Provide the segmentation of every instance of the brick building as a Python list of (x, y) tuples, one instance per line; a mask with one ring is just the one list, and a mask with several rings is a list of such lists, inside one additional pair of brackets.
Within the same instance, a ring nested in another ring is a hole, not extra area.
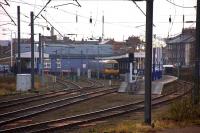
[(194, 28), (190, 29), (192, 28), (188, 29), (184, 29), (181, 34), (178, 35), (174, 37), (166, 39), (166, 41), (167, 47), (164, 48), (163, 53), (163, 58), (164, 64), (168, 64), (176, 66), (178, 66), (179, 63), (181, 65), (179, 66), (188, 67), (189, 67), (193, 65), (194, 63), (194, 57), (195, 53), (194, 53), (195, 35), (195, 30)]

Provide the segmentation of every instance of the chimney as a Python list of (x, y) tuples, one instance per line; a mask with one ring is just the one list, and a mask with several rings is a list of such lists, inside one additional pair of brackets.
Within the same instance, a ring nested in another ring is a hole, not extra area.
[(51, 36), (54, 36), (54, 29), (55, 28), (51, 27), (51, 32), (50, 30)]

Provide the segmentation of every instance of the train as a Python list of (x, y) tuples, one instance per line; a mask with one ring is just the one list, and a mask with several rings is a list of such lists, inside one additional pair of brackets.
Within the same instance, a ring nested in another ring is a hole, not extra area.
[(107, 77), (110, 76), (108, 77), (113, 76), (115, 76), (113, 77), (118, 76), (119, 76), (119, 63), (115, 60), (101, 60), (100, 63), (102, 64), (103, 68), (101, 71), (102, 74)]
[(90, 62), (90, 64), (89, 68), (91, 69), (92, 73), (93, 76), (95, 77), (99, 70), (100, 77), (104, 78), (102, 77), (110, 78), (119, 76), (120, 72), (119, 74), (119, 64), (117, 60), (98, 60), (100, 61), (94, 60), (96, 61)]
[(103, 73), (101, 74), (104, 74), (106, 76), (112, 75), (113, 76), (118, 76), (119, 74), (119, 63), (115, 60), (102, 60), (101, 63), (103, 64), (103, 68), (101, 72)]

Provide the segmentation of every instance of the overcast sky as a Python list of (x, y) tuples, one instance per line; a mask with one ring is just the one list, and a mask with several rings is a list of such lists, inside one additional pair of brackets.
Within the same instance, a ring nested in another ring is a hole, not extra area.
[[(105, 38), (113, 38), (120, 41), (127, 38), (132, 35), (139, 36), (145, 36), (145, 17), (132, 1), (126, 0), (78, 0), (81, 6), (81, 7), (74, 6), (73, 4), (78, 4), (72, 0), (52, 0), (49, 4), (45, 11), (41, 13), (62, 35), (67, 36), (67, 34), (77, 34), (77, 36), (69, 36), (69, 37), (78, 39), (85, 38), (90, 38), (92, 37), (97, 38), (101, 37), (102, 33), (102, 14), (105, 18), (104, 30)], [(195, 21), (196, 17), (196, 8), (182, 8), (169, 3), (165, 0), (154, 0), (154, 33), (159, 37), (167, 37), (168, 35), (172, 36), (177, 34), (181, 32), (183, 25), (182, 16), (185, 15), (185, 21)], [(49, 0), (7, 0), (11, 6), (4, 6), (5, 8), (12, 17), (17, 24), (16, 16), (17, 18), (17, 6), (20, 5), (21, 9), (21, 30), (22, 34), (21, 37), (30, 37), (30, 27), (28, 26), (30, 22), (30, 11), (33, 11), (35, 15), (38, 13), (47, 2)], [(11, 23), (10, 19), (5, 13), (0, 6), (0, 40), (4, 39), (8, 39), (10, 32), (2, 29), (8, 29), (13, 31), (13, 38), (17, 30), (16, 26), (10, 24), (8, 25), (3, 25), (6, 23)], [(51, 33), (44, 27), (36, 25), (50, 26), (39, 14), (39, 18), (35, 19), (35, 33), (41, 33), (45, 35), (49, 35)], [(188, 7), (192, 7), (196, 6), (196, 0), (168, 0), (180, 6)], [(137, 2), (137, 3), (145, 13), (146, 7), (146, 2)], [(184, 27), (194, 27), (196, 23), (186, 23)], [(59, 9), (53, 7), (62, 4), (66, 4), (68, 3), (74, 3), (68, 5), (56, 7)], [(90, 17), (93, 19), (92, 24), (88, 22)], [(172, 23), (169, 23), (169, 16), (171, 16)], [(78, 21), (76, 24), (76, 13), (78, 17)], [(0, 2), (4, 2), (4, 0), (0, 0)], [(54, 34), (58, 34), (56, 30)]]

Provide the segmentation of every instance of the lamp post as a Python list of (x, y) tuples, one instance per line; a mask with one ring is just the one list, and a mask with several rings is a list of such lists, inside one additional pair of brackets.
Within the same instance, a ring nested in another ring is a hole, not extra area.
[(142, 53), (144, 50), (145, 49), (144, 44), (141, 44), (137, 46), (136, 49), (138, 52), (139, 50), (139, 55), (138, 68), (139, 70), (142, 69), (142, 65), (143, 67), (142, 62), (142, 56), (141, 58), (142, 54)]
[(97, 77), (99, 80), (100, 76), (100, 69), (99, 71), (100, 67), (99, 56), (99, 43), (97, 49), (98, 47), (97, 51), (98, 49), (98, 64)]
[(55, 52), (55, 65), (56, 63), (55, 70), (55, 74), (57, 77), (57, 50), (56, 50), (52, 52)]
[(159, 68), (159, 74), (156, 76), (155, 75), (153, 76), (154, 78), (155, 80), (158, 75), (158, 79), (159, 78), (161, 77), (160, 68), (160, 64), (161, 66), (160, 62), (162, 62), (162, 54), (160, 53), (163, 53), (158, 51), (161, 51), (163, 47), (166, 47), (166, 43), (162, 40), (157, 38), (153, 40), (153, 48), (154, 56), (153, 54), (154, 59), (153, 62), (154, 66), (153, 64), (153, 70), (154, 74), (156, 73), (155, 69), (158, 68)]
[[(72, 70), (71, 72), (72, 69), (71, 70), (70, 59), (70, 53), (71, 55), (70, 50), (72, 48), (76, 48), (73, 46), (70, 46), (66, 47), (68, 51), (67, 54), (68, 54), (67, 57), (67, 64), (70, 70), (70, 75), (69, 76), (72, 74)], [(69, 78), (70, 78), (71, 77), (69, 77)]]
[[(12, 68), (13, 64), (13, 39), (12, 41), (13, 37), (12, 37), (14, 32), (15, 36), (16, 39), (16, 32), (11, 31), (13, 30), (7, 29), (1, 29), (4, 31), (10, 31), (10, 37), (11, 41), (10, 48), (11, 53), (10, 54), (11, 58), (10, 56), (10, 65)], [(5, 35), (7, 34), (2, 34)]]
[(45, 83), (44, 70), (44, 50), (45, 42), (46, 41), (42, 42), (42, 49), (41, 50), (42, 52), (41, 59), (42, 57), (41, 62), (41, 75), (42, 85), (43, 87)]
[(34, 47), (35, 60), (34, 61), (34, 65), (37, 71), (38, 68), (38, 65), (37, 54), (35, 54), (36, 53), (38, 53), (39, 44), (35, 44)]

